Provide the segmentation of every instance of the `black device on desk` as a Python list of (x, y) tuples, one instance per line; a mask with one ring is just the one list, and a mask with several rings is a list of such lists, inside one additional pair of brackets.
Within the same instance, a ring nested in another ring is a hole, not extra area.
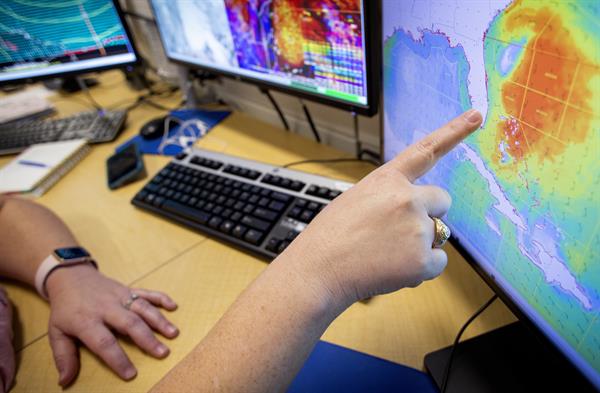
[[(165, 124), (166, 116), (161, 116), (163, 117), (156, 118), (149, 121), (143, 125), (139, 132), (141, 137), (146, 140), (151, 140), (156, 139), (163, 136), (165, 132)], [(175, 121), (167, 121), (168, 125), (169, 131), (175, 127), (179, 125), (179, 122)]]
[[(436, 381), (450, 392), (593, 391), (600, 389), (600, 270), (599, 237), (600, 176), (597, 87), (589, 81), (600, 76), (600, 63), (597, 55), (600, 41), (597, 27), (581, 22), (600, 18), (597, 3), (566, 0), (556, 3), (557, 7), (535, 1), (507, 1), (499, 3), (436, 1), (411, 2), (384, 0), (383, 156), (386, 160), (472, 106), (484, 113), (483, 129), (463, 141), (419, 181), (446, 187), (454, 202), (445, 220), (452, 231), (452, 243), (519, 318), (521, 327), (512, 325), (457, 345), (451, 370), (446, 373), (450, 350), (446, 349), (426, 356), (425, 365)], [(577, 106), (564, 100), (575, 88), (578, 94)], [(576, 77), (582, 63), (591, 70), (589, 75)], [(566, 126), (565, 118), (578, 119)]]
[[(42, 0), (34, 2), (24, 2), (13, 0), (4, 0), (1, 5), (11, 12), (0, 12), (0, 23), (2, 30), (0, 65), (0, 85), (73, 75), (131, 65), (137, 63), (138, 57), (117, 0), (95, 0), (56, 7), (53, 0)], [(93, 142), (104, 142), (114, 139), (123, 124), (125, 113), (121, 111), (101, 111), (84, 112), (64, 119), (25, 123), (13, 123), (0, 126), (0, 154), (14, 153), (25, 149), (29, 144), (71, 139), (86, 138)]]
[(131, 143), (112, 156), (107, 159), (107, 178), (109, 189), (115, 189), (146, 176), (145, 168), (142, 156), (136, 143)]

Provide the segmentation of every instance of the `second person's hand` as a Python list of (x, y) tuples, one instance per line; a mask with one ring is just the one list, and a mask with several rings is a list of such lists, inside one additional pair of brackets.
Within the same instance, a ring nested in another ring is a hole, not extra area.
[(178, 329), (162, 315), (158, 306), (171, 311), (177, 308), (176, 303), (164, 293), (141, 289), (131, 289), (118, 282), (106, 277), (89, 265), (81, 265), (67, 268), (59, 269), (48, 277), (47, 286), (51, 309), (49, 324), (49, 338), (59, 376), (59, 384), (64, 387), (70, 384), (75, 378), (79, 369), (78, 351), (76, 341), (80, 341), (99, 357), (116, 373), (123, 379), (128, 380), (136, 377), (137, 371), (119, 344), (112, 330), (129, 337), (143, 350), (155, 358), (165, 358), (169, 353), (169, 349), (155, 337), (153, 330), (168, 338), (175, 338), (178, 334)]

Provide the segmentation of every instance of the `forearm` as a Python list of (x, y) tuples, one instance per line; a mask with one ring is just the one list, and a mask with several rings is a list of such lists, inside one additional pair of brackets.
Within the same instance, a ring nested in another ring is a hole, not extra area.
[(283, 391), (293, 379), (327, 327), (346, 306), (337, 303), (314, 282), (307, 282), (308, 274), (294, 267), (307, 262), (302, 253), (290, 249), (270, 265), (236, 301), (200, 344), (155, 387), (154, 391), (167, 392), (179, 387), (186, 391), (261, 392)]
[(33, 202), (19, 198), (11, 197), (0, 197), (0, 248), (0, 275), (18, 280), (33, 286), (35, 274), (40, 263), (56, 248), (76, 246), (77, 242), (68, 228), (56, 215), (46, 208)]

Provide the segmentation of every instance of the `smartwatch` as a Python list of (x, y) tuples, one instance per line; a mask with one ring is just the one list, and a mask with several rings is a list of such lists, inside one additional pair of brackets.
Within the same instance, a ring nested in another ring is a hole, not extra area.
[(52, 272), (60, 268), (84, 264), (91, 264), (94, 268), (98, 269), (96, 262), (92, 258), (90, 254), (83, 247), (56, 248), (39, 266), (35, 277), (35, 286), (37, 291), (44, 299), (48, 300), (48, 295), (46, 289), (46, 283), (48, 278)]

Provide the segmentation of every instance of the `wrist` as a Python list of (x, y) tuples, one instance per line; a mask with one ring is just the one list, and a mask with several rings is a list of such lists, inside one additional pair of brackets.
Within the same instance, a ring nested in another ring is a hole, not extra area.
[(88, 263), (75, 265), (67, 266), (56, 269), (50, 273), (46, 280), (45, 287), (49, 302), (50, 301), (65, 288), (75, 285), (81, 285), (82, 279), (90, 275), (99, 274), (95, 267)]
[(280, 269), (286, 271), (286, 277), (282, 282), (287, 286), (293, 286), (298, 288), (298, 295), (304, 299), (310, 313), (317, 318), (323, 318), (330, 322), (357, 300), (350, 297), (333, 275), (326, 271), (328, 263), (324, 262), (321, 254), (313, 245), (309, 248), (302, 246), (301, 241), (289, 246), (282, 255), (272, 263)]

